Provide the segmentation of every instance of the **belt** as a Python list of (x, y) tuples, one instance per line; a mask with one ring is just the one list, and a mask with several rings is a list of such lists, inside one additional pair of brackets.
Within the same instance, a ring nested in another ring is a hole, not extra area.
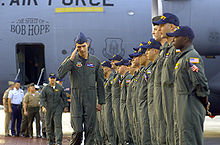
[(22, 104), (10, 104), (13, 105), (18, 106)]

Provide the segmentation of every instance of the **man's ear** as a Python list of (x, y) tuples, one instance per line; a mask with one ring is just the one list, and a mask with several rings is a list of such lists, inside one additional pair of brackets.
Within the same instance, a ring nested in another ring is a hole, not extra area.
[(88, 46), (91, 44), (87, 41), (88, 42), (86, 42)]
[(172, 31), (174, 31), (175, 30), (177, 26), (176, 26), (173, 24), (170, 25)]

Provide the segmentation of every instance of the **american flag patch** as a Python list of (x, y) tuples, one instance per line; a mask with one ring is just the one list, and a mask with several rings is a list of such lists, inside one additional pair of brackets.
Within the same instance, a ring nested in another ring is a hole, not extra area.
[(125, 83), (130, 83), (130, 79), (129, 79), (125, 81), (127, 82)]
[(198, 72), (199, 70), (199, 68), (194, 64), (190, 62), (189, 63), (189, 64), (193, 72)]
[(145, 73), (144, 77), (146, 82), (147, 82), (147, 74)]
[(147, 74), (151, 74), (151, 70), (147, 70)]
[(180, 49), (176, 49), (176, 53), (180, 53), (182, 51)]
[(87, 67), (94, 68), (94, 64), (92, 63), (87, 63)]
[(194, 63), (199, 63), (199, 58), (191, 57), (190, 59), (189, 57), (189, 62)]

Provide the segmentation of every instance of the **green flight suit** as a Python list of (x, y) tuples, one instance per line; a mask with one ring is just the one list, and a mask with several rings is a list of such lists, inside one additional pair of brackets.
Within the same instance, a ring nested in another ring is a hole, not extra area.
[(133, 110), (135, 109), (132, 104), (133, 98), (134, 97), (133, 94), (133, 86), (135, 82), (135, 77), (136, 77), (138, 73), (136, 71), (133, 76), (130, 74), (132, 77), (131, 76), (131, 81), (128, 86), (127, 91), (126, 105), (128, 116), (129, 124), (131, 132), (132, 138), (134, 144), (138, 144), (136, 142), (136, 135), (134, 125), (135, 127), (135, 121), (133, 117)]
[(122, 134), (123, 134), (122, 129), (121, 131), (122, 127), (120, 113), (120, 94), (121, 90), (120, 86), (121, 80), (121, 75), (116, 73), (114, 78), (113, 80), (112, 89), (111, 87), (112, 91), (112, 102), (113, 114), (115, 127), (117, 135), (117, 136), (119, 139), (119, 143), (122, 144), (124, 143), (124, 138)]
[(64, 107), (68, 107), (67, 99), (66, 98), (66, 94), (64, 91), (63, 87), (58, 84), (55, 85), (55, 88), (48, 84), (47, 86), (43, 87), (43, 88), (40, 95), (40, 102), (41, 106), (46, 108), (46, 128), (48, 143), (52, 145), (54, 142), (54, 134), (55, 136), (55, 143), (58, 144), (62, 144), (63, 133), (62, 132), (62, 113), (64, 109)]
[(135, 78), (135, 82), (133, 86), (134, 89), (133, 94), (134, 97), (132, 98), (135, 99), (131, 102), (133, 102), (133, 107), (135, 108), (133, 112), (133, 115), (135, 116), (133, 116), (135, 120), (135, 128), (137, 143), (139, 145), (141, 145), (141, 134), (140, 119), (139, 101), (139, 93), (141, 85), (142, 73), (143, 75), (145, 67), (143, 65), (138, 71), (138, 73), (136, 77)]
[[(205, 97), (209, 95), (209, 89), (207, 80), (205, 76), (203, 60), (196, 50), (194, 49), (193, 44), (180, 53), (178, 60), (175, 67), (174, 93), (175, 94), (174, 105), (175, 112), (174, 116), (174, 121), (177, 125), (178, 135), (179, 141), (175, 144), (184, 145), (203, 145), (203, 125), (205, 117), (206, 111), (204, 105), (201, 103), (200, 98)], [(193, 71), (192, 67), (196, 67), (199, 72)]]
[(148, 81), (147, 89), (148, 88), (147, 94), (148, 110), (149, 121), (150, 127), (151, 141), (152, 145), (158, 145), (156, 138), (156, 124), (155, 117), (156, 119), (155, 112), (154, 104), (155, 102), (153, 93), (154, 89), (154, 82), (155, 72), (155, 68), (157, 60), (155, 60), (149, 67), (146, 72), (146, 76)]
[(132, 137), (129, 123), (128, 116), (127, 108), (126, 104), (127, 92), (127, 88), (131, 80), (132, 76), (132, 75), (128, 74), (130, 73), (128, 71), (122, 78), (121, 83), (121, 87), (120, 104), (120, 111), (122, 126), (123, 133), (125, 142), (130, 143), (134, 142), (132, 141)]
[(174, 127), (173, 114), (174, 88), (174, 70), (177, 59), (177, 55), (178, 55), (180, 51), (176, 50), (172, 43), (171, 45), (166, 48), (167, 50), (165, 57), (165, 58), (162, 69), (161, 78), (162, 97), (162, 102), (163, 112), (166, 124), (166, 144), (170, 145), (174, 145)]
[(158, 57), (155, 68), (154, 79), (154, 87), (153, 94), (154, 102), (155, 114), (156, 130), (155, 128), (156, 133), (156, 137), (158, 144), (162, 145), (166, 144), (166, 127), (165, 120), (163, 112), (162, 101), (162, 97), (161, 80), (161, 72), (163, 65), (165, 57), (166, 51), (167, 51), (168, 43), (165, 43), (165, 44), (162, 48)]
[(101, 133), (100, 127), (101, 129), (100, 125), (101, 126), (100, 122), (101, 124), (101, 112), (97, 112), (96, 118), (97, 116), (96, 120), (95, 129), (95, 137), (94, 141), (96, 145), (102, 145), (103, 143), (103, 139)]
[(112, 94), (111, 89), (113, 82), (113, 77), (115, 76), (111, 75), (107, 80), (106, 78), (105, 85), (105, 96), (106, 104), (104, 106), (104, 113), (105, 129), (107, 134), (108, 142), (112, 145), (116, 145), (115, 129), (113, 117), (112, 104)]
[[(71, 101), (70, 105), (71, 119), (71, 125), (74, 131), (72, 135), (72, 139), (70, 144), (80, 143), (82, 140), (82, 134), (85, 129), (85, 145), (90, 145), (94, 144), (94, 135), (96, 119), (96, 101), (98, 96), (98, 104), (105, 104), (104, 89), (104, 79), (103, 70), (100, 62), (98, 58), (90, 54), (88, 55), (88, 59), (83, 58), (77, 54), (72, 62), (68, 56), (61, 65), (58, 70), (58, 74), (60, 78), (64, 78), (67, 73), (69, 72), (70, 81), (71, 85)], [(84, 128), (82, 127), (84, 122)]]
[(151, 63), (147, 66), (149, 67), (144, 67), (140, 73), (140, 80), (139, 78), (140, 87), (138, 95), (138, 109), (140, 121), (141, 135), (141, 145), (151, 145), (151, 138), (150, 127), (148, 113), (148, 102), (147, 93), (148, 89), (147, 84), (147, 74), (145, 74), (147, 70), (151, 65)]

